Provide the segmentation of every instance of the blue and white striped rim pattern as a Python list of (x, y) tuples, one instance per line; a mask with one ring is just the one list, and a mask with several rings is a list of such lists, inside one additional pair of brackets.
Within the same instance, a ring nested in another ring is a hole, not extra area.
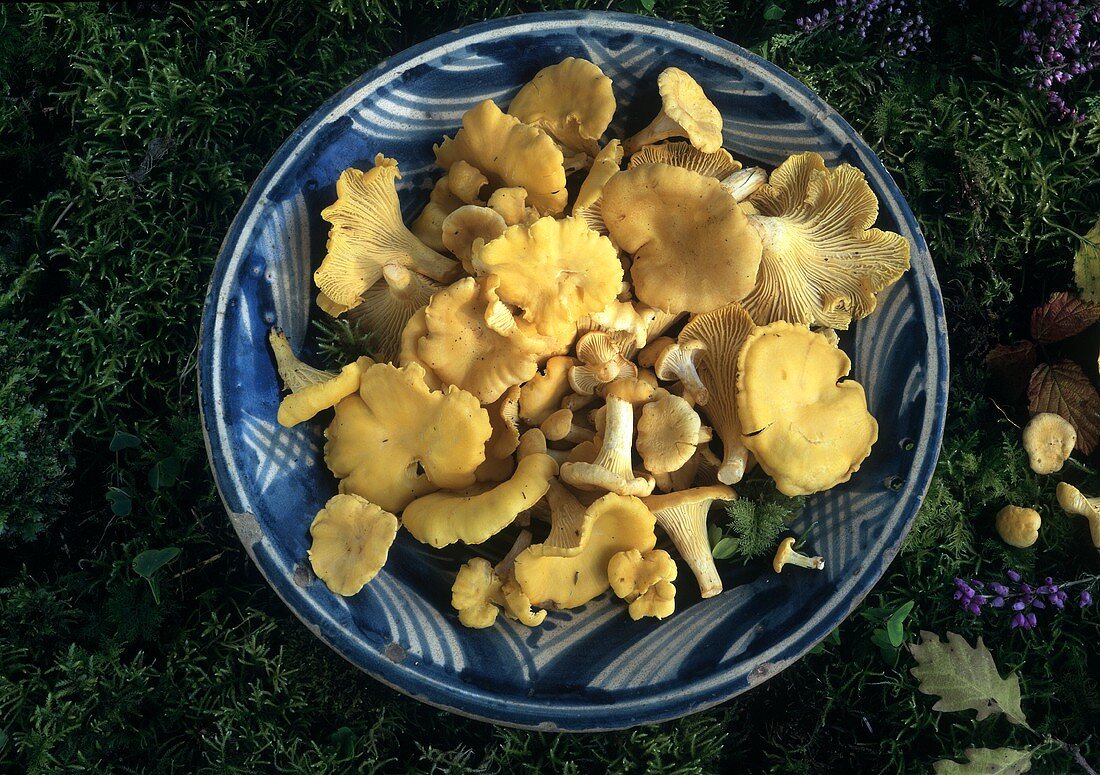
[[(947, 394), (947, 342), (941, 300), (927, 247), (899, 191), (871, 150), (833, 110), (785, 73), (731, 43), (681, 25), (615, 13), (565, 12), (516, 17), (479, 24), (435, 38), (384, 62), (326, 103), (284, 142), (257, 180), (227, 236), (210, 285), (200, 336), (200, 399), (209, 453), (220, 493), (241, 540), (273, 588), (310, 629), (345, 657), (380, 680), (422, 701), (485, 720), (537, 729), (590, 730), (620, 728), (674, 718), (711, 706), (761, 682), (801, 656), (851, 612), (892, 560), (923, 498), (938, 454)], [(585, 56), (600, 65), (614, 81), (620, 108), (611, 132), (619, 137), (643, 125), (656, 111), (655, 74), (674, 65), (694, 75), (726, 117), (726, 145), (740, 158), (773, 166), (794, 151), (816, 150), (831, 164), (847, 161), (863, 170), (882, 203), (880, 225), (910, 239), (913, 270), (879, 299), (879, 309), (842, 338), (880, 424), (880, 442), (851, 482), (812, 500), (796, 531), (817, 520), (812, 548), (828, 560), (825, 572), (771, 574), (762, 564), (722, 569), (727, 592), (701, 602), (687, 572), (678, 585), (678, 613), (661, 623), (628, 621), (622, 605), (604, 596), (574, 611), (552, 613), (543, 626), (532, 631), (503, 619), (489, 631), (465, 631), (449, 609), (449, 585), (459, 564), (471, 555), (500, 556), (505, 536), (483, 547), (433, 551), (401, 535), (382, 574), (350, 600), (334, 596), (313, 577), (305, 560), (310, 518), (336, 489), (321, 460), (320, 423), (287, 430), (274, 423), (279, 389), (263, 336), (273, 323), (285, 329), (296, 349), (306, 342), (311, 272), (323, 255), (326, 230), (318, 211), (332, 200), (334, 179), (345, 166), (364, 166), (380, 150), (402, 162), (402, 210), (411, 217), (423, 204), (432, 181), (431, 143), (456, 129), (464, 111), (486, 97), (505, 100), (540, 68), (567, 56)]]

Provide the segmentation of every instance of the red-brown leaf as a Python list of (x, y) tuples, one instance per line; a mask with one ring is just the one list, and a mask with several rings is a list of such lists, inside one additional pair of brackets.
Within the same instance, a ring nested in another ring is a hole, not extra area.
[(1076, 295), (1065, 292), (1059, 292), (1052, 295), (1046, 303), (1033, 310), (1031, 320), (1031, 330), (1033, 338), (1042, 343), (1053, 343), (1082, 332), (1100, 318), (1100, 306), (1079, 299)]
[(985, 361), (990, 391), (996, 397), (1009, 401), (1014, 401), (1022, 395), (1037, 361), (1036, 346), (1031, 340), (1012, 345), (997, 344), (986, 356)]
[(1029, 410), (1032, 415), (1044, 412), (1059, 414), (1073, 425), (1077, 433), (1076, 448), (1089, 455), (1100, 436), (1100, 395), (1079, 366), (1075, 362), (1063, 360), (1051, 366), (1043, 363), (1036, 368), (1028, 385)]

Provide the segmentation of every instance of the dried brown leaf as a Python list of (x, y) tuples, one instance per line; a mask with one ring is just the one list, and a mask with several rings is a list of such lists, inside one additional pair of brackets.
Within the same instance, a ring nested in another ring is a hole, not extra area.
[(1053, 343), (1077, 334), (1085, 330), (1100, 318), (1100, 305), (1089, 303), (1068, 292), (1059, 292), (1052, 295), (1046, 303), (1033, 310), (1031, 318), (1031, 330), (1033, 338), (1042, 343)]
[(1091, 452), (1100, 437), (1100, 395), (1079, 366), (1072, 361), (1062, 360), (1052, 366), (1042, 363), (1033, 372), (1028, 388), (1029, 410), (1032, 415), (1047, 412), (1058, 414), (1071, 423), (1077, 432), (1077, 448), (1087, 455)]

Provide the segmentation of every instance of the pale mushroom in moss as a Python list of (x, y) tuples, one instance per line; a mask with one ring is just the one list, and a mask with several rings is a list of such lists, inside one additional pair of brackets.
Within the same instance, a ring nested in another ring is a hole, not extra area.
[(569, 150), (595, 157), (599, 150), (598, 141), (611, 122), (616, 106), (611, 80), (593, 63), (584, 59), (570, 57), (543, 69), (513, 97), (507, 112), (525, 123), (541, 128)]
[(777, 320), (846, 330), (852, 321), (868, 316), (876, 307), (876, 294), (899, 279), (909, 267), (909, 242), (901, 235), (871, 227), (878, 215), (878, 200), (860, 170), (846, 164), (828, 170), (821, 156), (811, 152), (790, 157), (772, 172), (768, 183), (750, 198), (758, 213), (747, 217), (763, 243), (757, 284), (741, 303), (760, 326)]
[(469, 274), (475, 274), (471, 260), (474, 251), (484, 244), (502, 235), (507, 227), (504, 218), (493, 209), (474, 205), (465, 205), (456, 209), (445, 218), (442, 225), (442, 240), (447, 249), (461, 261), (464, 270)]
[(803, 326), (780, 321), (758, 329), (748, 336), (738, 355), (736, 393), (737, 413), (743, 432), (742, 439), (764, 471), (774, 478), (779, 491), (789, 496), (816, 493), (847, 481), (869, 454), (878, 434), (878, 424), (868, 411), (865, 393), (861, 385), (853, 380), (839, 381), (850, 373), (850, 358), (820, 335)]
[(381, 279), (383, 267), (389, 263), (396, 263), (440, 282), (448, 282), (460, 274), (460, 265), (422, 243), (403, 225), (395, 182), (400, 175), (396, 163), (379, 154), (372, 169), (364, 172), (350, 167), (341, 174), (336, 185), (337, 201), (322, 211), (321, 216), (331, 224), (325, 258), (314, 275), (317, 286), (334, 303), (351, 308), (361, 303), (363, 293)]
[(401, 347), (401, 336), (410, 318), (428, 303), (433, 294), (445, 287), (395, 262), (383, 266), (382, 280), (363, 293), (363, 302), (345, 313), (344, 317), (358, 329), (371, 335), (371, 346), (381, 361), (393, 361), (398, 357)]
[(642, 408), (638, 423), (636, 448), (642, 459), (645, 469), (652, 474), (666, 474), (678, 470), (691, 459), (700, 440), (702, 424), (699, 416), (684, 399), (664, 391), (662, 396), (645, 404)]
[(760, 237), (717, 180), (685, 169), (658, 163), (636, 167), (613, 176), (604, 187), (601, 202), (603, 219), (614, 242), (634, 257), (630, 272), (637, 298), (650, 306), (672, 313), (708, 311), (745, 296), (755, 286), (761, 250)]
[(649, 495), (654, 487), (653, 479), (648, 476), (635, 476), (630, 462), (634, 435), (634, 406), (639, 406), (647, 400), (652, 393), (652, 387), (640, 380), (627, 378), (618, 380), (606, 386), (606, 418), (602, 445), (597, 456), (592, 463), (568, 463), (562, 466), (561, 477), (565, 482), (580, 489), (593, 490), (605, 490), (623, 495)]
[(1066, 419), (1055, 413), (1038, 413), (1032, 417), (1024, 429), (1022, 436), (1023, 445), (1028, 455), (1029, 465), (1034, 472), (1041, 474), (1049, 474), (1059, 472), (1072, 453), (1077, 441), (1076, 429)]
[(527, 193), (527, 202), (541, 213), (553, 215), (563, 211), (567, 201), (566, 179), (563, 154), (551, 136), (543, 131), (501, 111), (492, 100), (485, 100), (464, 114), (461, 128), (453, 139), (446, 136), (442, 143), (434, 147), (437, 163), (446, 170), (459, 161), (465, 161), (488, 177), (492, 187), (523, 187)]
[(709, 486), (643, 498), (643, 502), (654, 515), (657, 522), (672, 540), (680, 554), (695, 576), (703, 598), (713, 597), (722, 591), (723, 586), (711, 553), (707, 527), (707, 515), (715, 500), (731, 501), (737, 497), (732, 488), (724, 485)]
[(1100, 497), (1086, 497), (1078, 488), (1061, 481), (1056, 487), (1056, 495), (1059, 505), (1067, 514), (1085, 517), (1089, 522), (1092, 544), (1100, 551)]
[(420, 358), (417, 348), (420, 340), (427, 335), (428, 331), (424, 306), (415, 312), (407, 322), (402, 332), (399, 347), (397, 362), (398, 366), (405, 366), (415, 362), (424, 372), (424, 379), (427, 386), (432, 390), (441, 390), (445, 386), (429, 365)]
[(398, 518), (376, 505), (355, 494), (338, 494), (330, 499), (316, 515), (310, 526), (311, 544), (308, 555), (314, 573), (334, 593), (345, 597), (355, 595), (376, 576), (386, 562), (389, 549), (395, 539), (398, 528)]
[(484, 279), (464, 278), (436, 294), (425, 309), (427, 335), (418, 341), (417, 352), (445, 384), (455, 385), (473, 394), (483, 403), (494, 403), (510, 386), (522, 384), (535, 375), (539, 359), (548, 351), (548, 343), (536, 333), (530, 324), (509, 318), (513, 329), (506, 335), (499, 334), (486, 320), (486, 311), (494, 300), (490, 289)]
[(513, 523), (518, 515), (529, 508), (546, 494), (550, 478), (558, 474), (558, 465), (546, 453), (545, 439), (537, 429), (525, 432), (517, 452), (518, 460), (515, 471), (510, 479), (499, 484), (483, 483), (455, 492), (437, 491), (421, 497), (408, 504), (402, 513), (402, 524), (416, 540), (438, 548), (460, 541), (467, 544), (480, 544)]
[(340, 492), (357, 494), (393, 513), (399, 513), (412, 499), (440, 488), (460, 489), (474, 484), (476, 468), (485, 460), (485, 444), (492, 434), (488, 415), (474, 396), (451, 385), (446, 392), (430, 391), (424, 381), (424, 370), (415, 363), (398, 369), (390, 364), (375, 364), (363, 372), (358, 396), (352, 395), (337, 404), (334, 419), (326, 431), (325, 462), (339, 480)]
[(662, 109), (648, 126), (625, 141), (624, 146), (628, 153), (634, 153), (643, 147), (674, 137), (686, 137), (693, 146), (706, 153), (713, 153), (719, 150), (722, 144), (722, 116), (714, 104), (708, 99), (700, 86), (689, 74), (675, 67), (669, 67), (658, 76), (658, 88), (662, 102)]
[(603, 188), (609, 179), (620, 171), (623, 154), (622, 148), (618, 140), (612, 140), (596, 154), (589, 171), (579, 190), (572, 209), (572, 215), (581, 220), (591, 229), (603, 235), (608, 233), (603, 221), (600, 202)]
[(515, 562), (515, 578), (533, 606), (555, 609), (570, 609), (584, 604), (610, 588), (607, 570), (611, 557), (620, 552), (636, 549), (645, 553), (653, 548), (656, 542), (653, 516), (639, 499), (610, 493), (598, 499), (586, 509), (586, 518), (591, 522), (585, 541), (578, 547), (564, 548), (540, 544), (533, 545), (519, 555)]
[(624, 275), (615, 249), (607, 239), (591, 231), (581, 222), (571, 217), (561, 220), (545, 217), (528, 226), (510, 226), (502, 236), (483, 246), (472, 259), (479, 275), (493, 275), (499, 278), (498, 292), (500, 299), (523, 310), (523, 319), (534, 324), (543, 335), (561, 338), (564, 332), (575, 335), (577, 321), (585, 315), (602, 310), (615, 298)]
[(285, 389), (292, 392), (281, 401), (277, 414), (277, 422), (285, 427), (291, 427), (312, 418), (319, 412), (337, 405), (340, 401), (358, 390), (362, 373), (374, 363), (370, 358), (363, 357), (344, 367), (338, 375), (308, 366), (295, 356), (284, 331), (272, 328), (269, 333), (269, 343), (276, 361), (276, 368)]
[(1012, 505), (1007, 505), (998, 512), (995, 519), (995, 525), (998, 533), (1004, 542), (1016, 548), (1026, 548), (1032, 546), (1037, 540), (1042, 520), (1038, 512), (1034, 509)]
[(571, 387), (568, 380), (569, 370), (580, 362), (569, 356), (555, 356), (548, 359), (542, 370), (538, 372), (528, 381), (522, 385), (520, 393), (519, 415), (522, 420), (532, 426), (540, 425), (562, 405), (562, 400), (570, 393)]
[(675, 588), (673, 583), (677, 577), (677, 565), (667, 552), (656, 548), (642, 554), (637, 548), (613, 555), (608, 567), (608, 573), (612, 589), (617, 596), (628, 603), (628, 612), (632, 620), (637, 620), (650, 616), (660, 620), (675, 612)]
[(742, 165), (721, 147), (711, 153), (704, 153), (689, 143), (676, 141), (646, 146), (631, 156), (628, 165), (628, 169), (648, 164), (661, 163), (690, 170), (704, 176), (715, 178), (722, 181), (742, 169)]
[(682, 328), (677, 341), (683, 346), (694, 341), (704, 345), (697, 367), (700, 381), (707, 389), (708, 400), (703, 410), (722, 443), (723, 450), (722, 461), (718, 474), (720, 481), (726, 484), (734, 484), (740, 481), (746, 471), (749, 451), (742, 436), (742, 423), (739, 416), (735, 393), (737, 381), (737, 357), (746, 339), (755, 330), (755, 325), (746, 311), (738, 303), (731, 303), (713, 311), (695, 316)]

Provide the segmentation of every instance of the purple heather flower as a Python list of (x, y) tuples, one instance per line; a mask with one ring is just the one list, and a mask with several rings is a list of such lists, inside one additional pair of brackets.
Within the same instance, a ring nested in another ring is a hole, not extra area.
[(1092, 597), (1088, 590), (1084, 590), (1079, 594), (1078, 601), (1078, 606), (1082, 608), (1089, 606), (1093, 601)]
[[(1087, 577), (1067, 584), (1056, 583), (1052, 577), (1046, 577), (1041, 584), (1024, 582), (1020, 572), (1009, 570), (1005, 572), (1007, 583), (955, 577), (953, 598), (958, 602), (961, 609), (974, 616), (981, 616), (982, 610), (987, 605), (995, 609), (1011, 609), (1010, 628), (1032, 630), (1039, 625), (1036, 611), (1051, 608), (1063, 610), (1070, 596), (1063, 587), (1084, 584), (1091, 586), (1100, 580), (1100, 576)], [(1085, 607), (1091, 604), (1093, 599), (1087, 588), (1078, 593), (1077, 606)]]

